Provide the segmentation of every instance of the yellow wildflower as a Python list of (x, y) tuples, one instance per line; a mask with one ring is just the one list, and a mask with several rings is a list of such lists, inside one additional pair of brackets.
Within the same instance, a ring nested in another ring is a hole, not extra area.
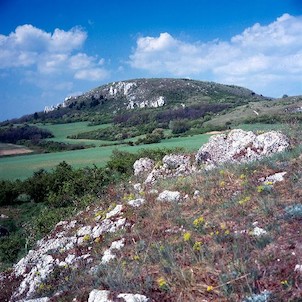
[(161, 277), (157, 279), (157, 283), (160, 290), (167, 291), (169, 288), (168, 284), (164, 277)]
[(90, 240), (90, 236), (91, 235), (87, 234), (83, 237), (83, 241), (89, 241)]
[(204, 224), (204, 218), (201, 216), (193, 221), (193, 225), (197, 228)]
[(209, 292), (213, 290), (213, 286), (207, 286), (207, 291)]
[(183, 240), (185, 241), (189, 241), (191, 238), (191, 233), (189, 232), (185, 232), (183, 235)]
[(194, 243), (193, 248), (194, 251), (200, 251), (201, 250), (202, 242), (198, 241)]

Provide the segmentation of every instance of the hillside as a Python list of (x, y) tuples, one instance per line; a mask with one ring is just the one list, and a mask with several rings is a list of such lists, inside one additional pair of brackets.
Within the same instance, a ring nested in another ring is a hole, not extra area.
[(107, 122), (113, 118), (116, 114), (134, 109), (153, 108), (174, 109), (201, 104), (214, 104), (222, 103), (234, 107), (254, 101), (270, 100), (245, 88), (232, 85), (226, 85), (210, 82), (185, 79), (179, 79), (159, 78), (157, 79), (137, 79), (110, 83), (96, 88), (81, 95), (67, 97), (63, 102), (56, 105), (50, 105), (45, 108), (44, 112), (37, 112), (34, 114), (25, 116), (19, 119), (12, 120), (13, 123), (38, 121), (59, 122), (88, 120), (103, 123)]
[[(0, 301), (71, 301), (108, 302), (119, 301), (134, 302), (191, 301), (238, 301), (243, 302), (266, 301), (301, 301), (302, 268), (301, 257), (302, 182), (301, 131), (298, 127), (285, 135), (279, 132), (256, 133), (237, 130), (214, 136), (194, 154), (169, 154), (159, 159), (146, 154), (136, 161), (125, 153), (119, 153), (103, 172), (109, 177), (118, 171), (130, 172), (133, 176), (125, 181), (109, 185), (102, 194), (94, 181), (102, 175), (95, 170), (89, 181), (84, 180), (79, 191), (87, 190), (81, 198), (87, 201), (89, 195), (90, 200), (85, 209), (60, 222), (25, 255), (14, 267), (0, 274)], [(57, 172), (58, 178), (66, 181), (59, 191), (62, 196), (52, 194), (51, 201), (60, 204), (60, 198), (66, 197), (75, 184), (80, 185), (81, 173), (76, 178), (65, 164)], [(41, 172), (35, 179), (41, 187), (46, 175)], [(44, 220), (40, 219), (36, 227), (45, 227), (50, 216)], [(97, 195), (92, 195), (89, 188), (97, 190)], [(72, 203), (75, 197), (69, 195), (69, 200), (62, 199)], [(35, 231), (27, 227), (28, 235)], [(57, 187), (56, 178), (50, 177)]]

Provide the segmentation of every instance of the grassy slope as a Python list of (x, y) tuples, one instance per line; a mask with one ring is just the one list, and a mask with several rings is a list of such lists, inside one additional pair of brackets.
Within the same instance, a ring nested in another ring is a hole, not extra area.
[(49, 124), (43, 125), (37, 124), (38, 128), (46, 129), (52, 132), (54, 136), (55, 137), (48, 140), (59, 142), (75, 144), (93, 144), (97, 146), (99, 146), (102, 144), (109, 144), (113, 142), (108, 141), (97, 140), (75, 139), (70, 139), (66, 137), (68, 136), (75, 135), (84, 132), (91, 131), (108, 127), (110, 127), (110, 124), (106, 124), (94, 126), (88, 126), (89, 122), (74, 122), (76, 123), (60, 124)]
[(249, 118), (255, 118), (258, 116), (255, 111), (261, 116), (263, 115), (286, 114), (286, 109), (291, 109), (296, 108), (302, 106), (302, 99), (296, 100), (292, 98), (290, 99), (284, 99), (271, 101), (251, 102), (247, 105), (239, 106), (230, 111), (223, 115), (218, 115), (209, 121), (205, 123), (205, 125), (210, 124), (216, 126), (221, 126), (226, 125), (224, 124), (228, 122), (237, 123), (241, 123), (245, 120)]

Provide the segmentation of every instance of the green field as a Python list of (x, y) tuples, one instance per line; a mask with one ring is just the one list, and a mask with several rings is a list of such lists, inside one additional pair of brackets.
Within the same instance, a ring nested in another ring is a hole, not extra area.
[(135, 152), (140, 149), (146, 148), (147, 149), (169, 147), (167, 148), (178, 147), (183, 147), (188, 151), (197, 151), (201, 145), (207, 142), (210, 135), (204, 134), (188, 137), (173, 138), (163, 141), (162, 143), (146, 145), (132, 146), (125, 145), (115, 146), (99, 147), (81, 150), (54, 153), (26, 155), (10, 157), (0, 158), (0, 179), (24, 179), (32, 175), (33, 172), (42, 168), (48, 170), (50, 170), (62, 161), (65, 161), (74, 167), (77, 168), (96, 165), (97, 166), (104, 166), (108, 160), (114, 149), (116, 149), (131, 152)]
[(112, 144), (115, 142), (109, 141), (99, 140), (77, 139), (70, 139), (66, 137), (68, 136), (75, 135), (81, 133), (94, 130), (101, 129), (108, 127), (112, 124), (106, 124), (94, 126), (88, 126), (89, 122), (74, 122), (76, 123), (60, 124), (35, 124), (40, 128), (49, 130), (53, 133), (54, 137), (48, 140), (66, 143), (75, 144), (86, 144), (84, 145), (92, 144), (96, 146), (99, 146), (103, 144)]
[[(99, 147), (105, 141), (85, 140), (77, 140), (67, 139), (66, 136), (79, 133), (88, 129), (92, 130), (110, 126), (110, 124), (88, 127), (86, 122), (78, 122), (78, 123), (51, 125), (38, 125), (39, 127), (49, 129), (55, 136), (52, 140), (56, 141), (77, 143), (82, 142), (89, 144), (94, 143), (97, 147), (87, 149), (54, 153), (22, 155), (17, 156), (5, 157), (0, 158), (0, 179), (24, 179), (32, 175), (33, 172), (42, 169), (50, 170), (61, 162), (65, 161), (76, 168), (95, 165), (99, 167), (105, 165), (113, 151), (115, 149), (131, 152), (135, 152), (141, 149), (163, 148), (184, 147), (186, 151), (190, 151), (195, 152), (199, 149), (201, 145), (207, 142), (210, 134), (202, 134), (193, 136), (173, 138), (164, 140), (160, 143), (147, 145), (132, 146), (124, 145)], [(254, 131), (261, 130), (267, 131), (272, 130), (289, 130), (287, 126), (283, 124), (244, 124), (236, 127), (241, 129)]]

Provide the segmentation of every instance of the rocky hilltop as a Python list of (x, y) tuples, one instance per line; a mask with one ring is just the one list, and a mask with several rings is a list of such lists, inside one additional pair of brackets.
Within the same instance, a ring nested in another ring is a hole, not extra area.
[(82, 102), (87, 103), (102, 104), (111, 101), (112, 106), (115, 110), (141, 108), (155, 108), (167, 105), (178, 103), (185, 105), (192, 103), (205, 101), (232, 102), (241, 100), (258, 101), (268, 99), (259, 95), (248, 89), (242, 87), (231, 85), (225, 85), (212, 82), (208, 82), (185, 79), (173, 79), (163, 78), (161, 79), (139, 79), (115, 82), (98, 87), (88, 92), (78, 96), (70, 96), (66, 98), (62, 104), (45, 108), (45, 112), (49, 112), (57, 109), (69, 107), (71, 108)]
[[(302, 157), (285, 158), (291, 143), (289, 138), (278, 132), (256, 134), (239, 130), (215, 136), (195, 154), (176, 154), (166, 155), (161, 162), (156, 163), (145, 157), (135, 162), (133, 178), (129, 183), (112, 188), (105, 197), (111, 201), (111, 206), (106, 208), (97, 202), (68, 221), (61, 221), (48, 236), (37, 242), (36, 247), (17, 263), (12, 270), (0, 274), (0, 300), (16, 302), (79, 301), (100, 302), (123, 301), (129, 302), (164, 301), (267, 301), (298, 301), (301, 296), (302, 264), (301, 227), (302, 209), (301, 205)], [(283, 159), (270, 163), (266, 159), (276, 154), (283, 154)], [(295, 192), (289, 200), (288, 191)]]

